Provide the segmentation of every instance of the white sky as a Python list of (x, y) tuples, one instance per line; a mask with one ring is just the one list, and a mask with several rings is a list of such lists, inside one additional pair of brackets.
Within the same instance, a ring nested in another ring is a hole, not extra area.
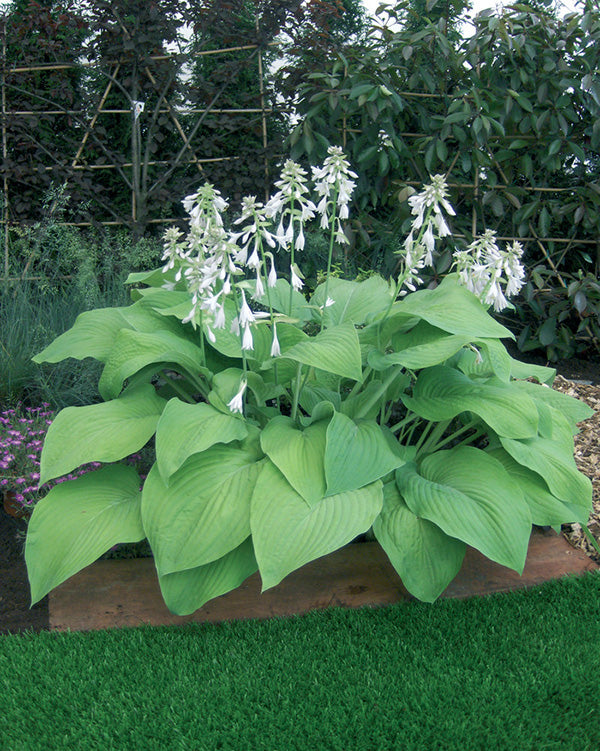
[[(495, 8), (511, 4), (508, 0), (504, 2), (500, 0), (496, 2), (493, 0), (472, 0), (473, 10), (475, 14), (489, 8)], [(574, 11), (577, 3), (576, 0), (559, 0), (559, 5), (565, 13)], [(362, 2), (369, 12), (373, 13), (379, 5), (382, 0), (362, 0)]]

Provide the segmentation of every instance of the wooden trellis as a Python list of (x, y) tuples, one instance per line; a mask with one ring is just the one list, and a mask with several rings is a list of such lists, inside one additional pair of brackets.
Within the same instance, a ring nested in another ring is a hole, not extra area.
[[(106, 161), (102, 163), (86, 163), (85, 158), (86, 150), (102, 116), (106, 114), (132, 116), (132, 109), (116, 109), (105, 105), (118, 84), (122, 63), (114, 60), (106, 84), (85, 123), (86, 112), (58, 107), (35, 110), (10, 109), (7, 103), (7, 76), (19, 73), (24, 74), (94, 67), (89, 64), (58, 63), (10, 67), (6, 67), (6, 51), (7, 47), (5, 18), (1, 20), (2, 52), (0, 82), (2, 147), (3, 159), (6, 165), (10, 148), (8, 123), (10, 117), (73, 115), (85, 122), (81, 136), (70, 157), (64, 159), (71, 172), (118, 170), (125, 168), (132, 170), (131, 209), (130, 218), (135, 224), (138, 210), (135, 186), (135, 171), (141, 168), (139, 156), (136, 160), (136, 135), (139, 139), (139, 121), (133, 117), (131, 159), (127, 161)], [(156, 78), (148, 65), (141, 71), (163, 100), (156, 113), (169, 116), (173, 132), (179, 137), (181, 149), (175, 161), (176, 166), (195, 165), (200, 176), (205, 179), (204, 165), (239, 160), (240, 156), (233, 153), (220, 156), (207, 156), (202, 153), (201, 144), (193, 142), (193, 136), (205, 115), (249, 115), (260, 118), (261, 144), (266, 153), (268, 145), (268, 119), (272, 112), (266, 101), (263, 77), (264, 72), (263, 49), (257, 45), (250, 44), (195, 52), (183, 57), (179, 55), (151, 55), (151, 61), (177, 60), (180, 65), (204, 56), (216, 56), (229, 53), (246, 52), (256, 56), (258, 76), (256, 87), (258, 107), (239, 108), (218, 106), (220, 90), (206, 107), (180, 107), (171, 102), (168, 95), (159, 93)], [(7, 280), (10, 268), (9, 245), (11, 182), (9, 173), (4, 168), (2, 186), (3, 193), (0, 219), (3, 229), (3, 276)], [(105, 219), (93, 223), (104, 226), (122, 226), (130, 222), (125, 219)], [(144, 162), (145, 167), (174, 165), (173, 160), (150, 159)], [(175, 217), (146, 219), (146, 224), (167, 224), (180, 220)], [(195, 123), (187, 133), (181, 122), (181, 116), (195, 116)], [(60, 222), (58, 223), (83, 227), (93, 225), (90, 221)], [(266, 155), (263, 166), (266, 185), (269, 178), (270, 166)], [(54, 166), (46, 165), (41, 168), (50, 173)]]

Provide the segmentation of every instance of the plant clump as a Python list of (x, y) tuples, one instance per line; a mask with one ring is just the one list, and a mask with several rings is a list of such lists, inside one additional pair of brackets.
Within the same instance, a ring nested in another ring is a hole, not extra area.
[[(522, 572), (532, 524), (586, 523), (591, 505), (591, 483), (574, 465), (573, 437), (577, 424), (592, 413), (585, 405), (548, 388), (556, 371), (513, 360), (501, 342), (513, 334), (489, 315), (488, 308), (503, 309), (525, 280), (519, 244), (500, 250), (493, 233), (454, 255), (454, 267), (434, 289), (419, 289), (421, 269), (435, 260), (454, 214), (447, 185), (440, 174), (410, 199), (413, 225), (400, 250), (399, 274), (392, 281), (375, 274), (357, 282), (332, 275), (334, 247), (346, 242), (344, 227), (357, 178), (340, 147), (331, 147), (323, 165), (312, 169), (312, 183), (299, 165), (287, 161), (272, 199), (244, 198), (240, 218), (227, 221), (228, 201), (208, 183), (183, 201), (190, 218), (188, 235), (172, 229), (166, 233), (162, 269), (130, 275), (133, 302), (130, 306), (88, 311), (34, 359), (40, 363), (93, 357), (104, 364), (98, 385), (103, 403), (63, 409), (50, 426), (41, 459), (40, 482), (46, 482), (90, 462), (102, 462), (102, 468), (53, 488), (36, 506), (29, 527), (26, 552), (33, 602), (116, 544), (149, 539), (163, 596), (170, 610), (183, 615), (237, 586), (258, 569), (265, 589), (276, 585), (290, 572), (372, 530), (411, 594), (433, 602), (458, 572), (469, 544), (500, 564)], [(316, 221), (329, 240), (324, 281), (305, 296), (301, 267), (305, 225)], [(155, 460), (143, 484), (136, 470), (120, 460), (151, 442)]]

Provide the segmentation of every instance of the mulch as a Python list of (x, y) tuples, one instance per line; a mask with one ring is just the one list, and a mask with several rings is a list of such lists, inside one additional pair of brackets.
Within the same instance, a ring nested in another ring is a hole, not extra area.
[[(24, 541), (26, 522), (9, 517), (0, 507), (0, 634), (47, 630), (50, 626), (48, 596), (30, 609), (30, 593), (24, 558)], [(585, 426), (576, 442), (575, 453), (580, 469), (588, 474), (594, 485), (594, 509), (590, 526), (595, 535), (600, 537), (600, 462), (596, 461), (600, 453), (600, 411)], [(571, 359), (557, 364), (557, 370), (566, 381), (559, 379), (559, 387), (566, 392), (583, 399), (594, 408), (600, 408), (600, 361)], [(564, 528), (564, 535), (570, 543), (598, 561), (598, 555), (590, 548), (577, 525)], [(536, 358), (530, 357), (530, 361), (534, 362)], [(547, 364), (539, 360), (538, 364)]]

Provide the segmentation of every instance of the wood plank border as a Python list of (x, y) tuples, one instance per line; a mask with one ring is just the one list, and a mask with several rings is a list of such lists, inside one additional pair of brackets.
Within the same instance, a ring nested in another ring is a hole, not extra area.
[[(347, 607), (378, 606), (412, 600), (377, 542), (349, 545), (294, 572), (276, 587), (261, 594), (260, 576), (255, 573), (237, 589), (209, 602), (192, 615), (181, 617), (171, 614), (163, 603), (152, 559), (110, 560), (96, 562), (67, 581), (51, 593), (49, 598), (50, 630), (92, 630), (145, 625), (166, 625), (288, 616), (331, 607)], [(522, 576), (489, 560), (473, 549), (468, 549), (462, 569), (442, 597), (464, 598), (528, 587), (570, 574), (579, 575), (600, 568), (582, 552), (571, 547), (562, 536), (536, 531), (531, 538), (526, 565)]]

